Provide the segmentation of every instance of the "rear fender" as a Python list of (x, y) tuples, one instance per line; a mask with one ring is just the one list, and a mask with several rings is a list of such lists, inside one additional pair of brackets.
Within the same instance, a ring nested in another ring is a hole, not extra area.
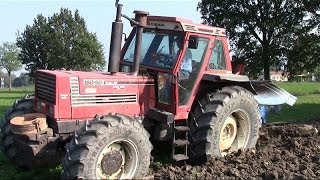
[(270, 105), (276, 105), (285, 104), (285, 103), (291, 106), (296, 102), (297, 98), (283, 89), (274, 85), (269, 82), (257, 81), (251, 81), (250, 84), (256, 95), (254, 97), (258, 102), (259, 104)]
[(296, 102), (297, 98), (283, 89), (272, 84), (268, 81), (250, 81), (248, 77), (247, 76), (230, 74), (204, 74), (202, 80), (209, 81), (213, 82), (217, 84), (222, 83), (228, 85), (238, 85), (243, 87), (247, 89), (253, 93), (255, 98), (259, 104), (268, 105), (276, 105), (287, 104), (291, 106)]

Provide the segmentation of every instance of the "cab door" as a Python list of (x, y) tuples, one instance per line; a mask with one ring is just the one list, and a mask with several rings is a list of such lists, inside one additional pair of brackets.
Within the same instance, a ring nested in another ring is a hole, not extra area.
[[(175, 119), (184, 119), (188, 118), (188, 113), (191, 109), (192, 103), (196, 95), (197, 90), (204, 71), (206, 67), (203, 64), (205, 60), (209, 58), (209, 54), (208, 52), (212, 47), (212, 36), (204, 35), (198, 35), (193, 33), (189, 33), (186, 40), (184, 48), (183, 54), (179, 60), (175, 72), (177, 78), (177, 82), (175, 87), (176, 92), (177, 112)], [(191, 36), (197, 36), (197, 48), (192, 48), (188, 47), (188, 42)], [(191, 53), (191, 62), (189, 57)]]

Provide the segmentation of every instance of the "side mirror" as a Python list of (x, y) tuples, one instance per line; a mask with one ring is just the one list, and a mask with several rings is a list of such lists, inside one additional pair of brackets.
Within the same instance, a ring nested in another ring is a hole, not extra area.
[(188, 46), (188, 48), (193, 49), (197, 49), (198, 45), (198, 36), (192, 35), (189, 37)]

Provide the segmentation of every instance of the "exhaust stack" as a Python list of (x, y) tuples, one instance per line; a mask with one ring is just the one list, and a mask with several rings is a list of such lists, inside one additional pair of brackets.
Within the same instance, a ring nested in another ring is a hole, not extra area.
[(121, 20), (122, 10), (122, 6), (124, 5), (116, 3), (117, 11), (115, 22), (112, 23), (112, 30), (111, 34), (110, 51), (109, 56), (108, 71), (112, 74), (119, 72), (119, 68), (121, 52), (121, 45), (123, 29), (123, 24)]
[(142, 38), (143, 29), (147, 24), (147, 15), (149, 15), (150, 14), (146, 11), (138, 11), (136, 10), (134, 11), (135, 15), (135, 20), (134, 20), (123, 14), (122, 13), (122, 7), (123, 5), (118, 3), (119, 1), (120, 0), (116, 0), (115, 6), (117, 7), (117, 12), (115, 22), (112, 23), (112, 29), (110, 47), (109, 59), (108, 70), (112, 74), (119, 72), (120, 59), (121, 53), (121, 45), (123, 30), (123, 24), (121, 18), (122, 17), (126, 18), (128, 20), (132, 23), (136, 25), (136, 40), (135, 44), (134, 55), (133, 66), (131, 74), (132, 75), (134, 76), (138, 74), (139, 67), (140, 63), (141, 50)]
[(136, 10), (134, 11), (135, 15), (135, 21), (137, 22), (136, 33), (136, 39), (135, 44), (134, 55), (133, 66), (131, 75), (135, 76), (137, 75), (139, 70), (141, 53), (142, 37), (143, 29), (147, 24), (147, 15), (149, 15), (150, 14), (146, 11), (138, 11)]

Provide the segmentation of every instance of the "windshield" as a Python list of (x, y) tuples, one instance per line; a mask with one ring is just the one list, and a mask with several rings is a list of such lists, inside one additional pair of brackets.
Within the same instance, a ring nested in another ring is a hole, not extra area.
[[(173, 67), (178, 57), (179, 51), (178, 42), (182, 42), (182, 35), (155, 32), (153, 31), (145, 31), (142, 36), (142, 40), (141, 55), (140, 59), (141, 65), (162, 68), (171, 70)], [(134, 36), (128, 47), (123, 59), (128, 62), (133, 62), (134, 57), (134, 53), (135, 41), (136, 37)]]

